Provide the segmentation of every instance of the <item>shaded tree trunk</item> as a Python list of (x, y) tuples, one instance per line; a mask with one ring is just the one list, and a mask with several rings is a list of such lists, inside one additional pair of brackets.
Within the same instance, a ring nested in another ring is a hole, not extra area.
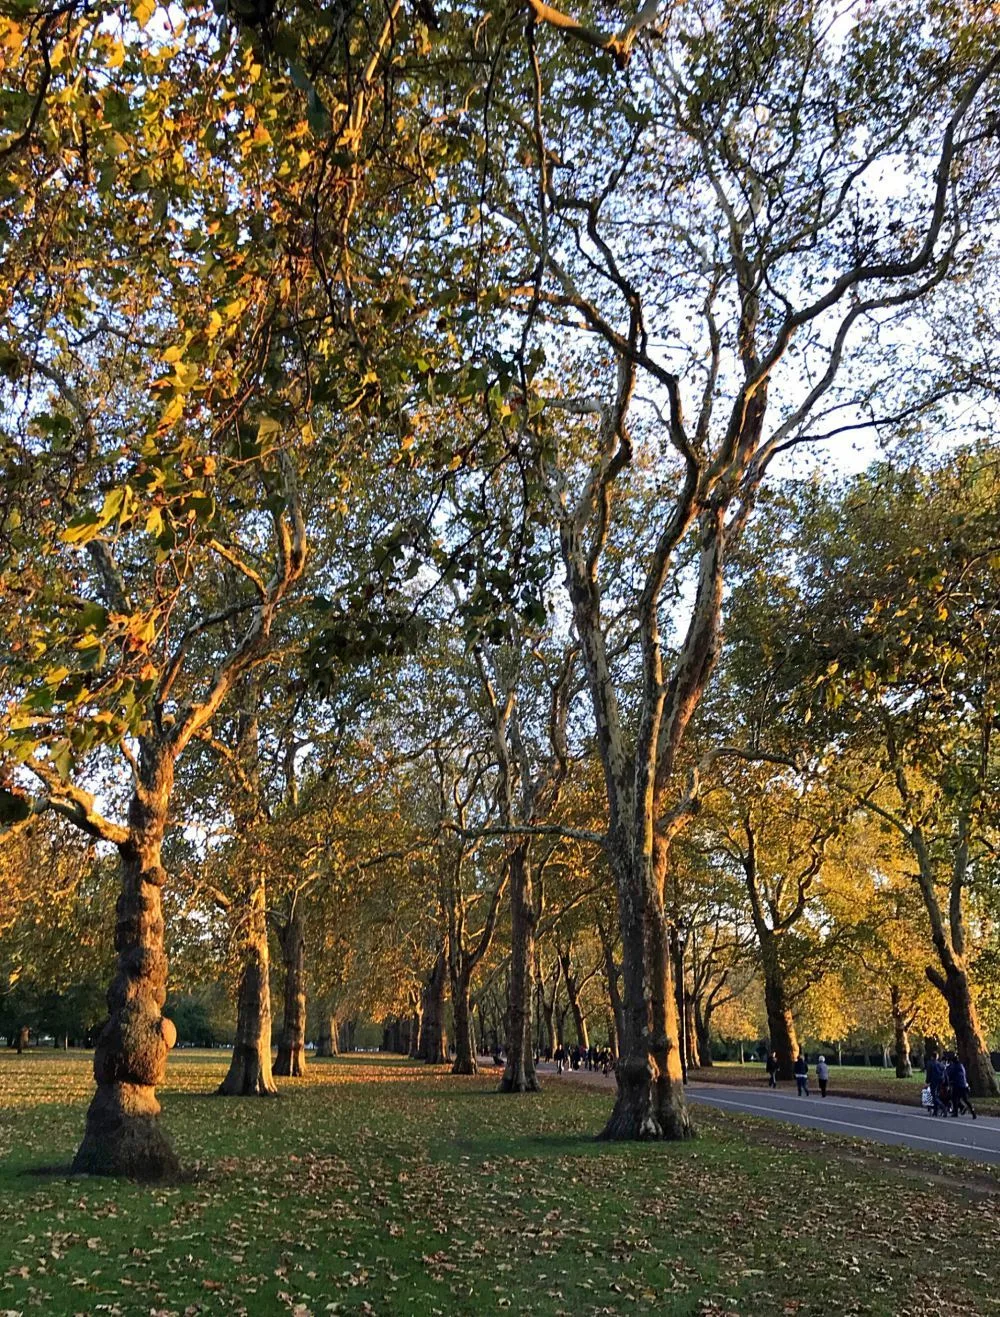
[(16, 1052), (20, 1056), (29, 1045), (30, 1033), (29, 1026), (25, 1025), (18, 1026), (16, 1034)]
[(121, 891), (118, 899), (115, 944), (118, 957), (116, 972), (108, 993), (109, 1018), (100, 1032), (93, 1061), (97, 1090), (88, 1109), (84, 1137), (73, 1161), (73, 1172), (151, 1180), (177, 1177), (180, 1169), (177, 1158), (157, 1119), (161, 1110), (154, 1091), (164, 1076), (168, 1051), (176, 1040), (175, 1026), (161, 1014), (166, 998), (167, 963), (164, 951), (161, 890), (167, 876), (161, 864), (161, 849), (173, 781), (174, 763), (170, 750), (151, 736), (140, 741), (137, 779), (128, 814), (128, 836), (120, 845)]
[(316, 1057), (330, 1058), (339, 1054), (339, 1027), (336, 1013), (329, 1009), (323, 1009), (321, 1016), (316, 1051)]
[(505, 1070), (500, 1085), (500, 1091), (520, 1093), (538, 1091), (540, 1087), (534, 1066), (532, 1009), (534, 998), (535, 930), (536, 921), (530, 857), (527, 843), (521, 842), (510, 856), (511, 946), (511, 966), (508, 1001), (509, 1024)]
[(442, 1065), (447, 1063), (447, 1032), (445, 1018), (445, 994), (448, 969), (445, 951), (441, 948), (428, 978), (425, 989), (419, 1058), (432, 1065)]
[(289, 1077), (302, 1076), (305, 1072), (306, 998), (304, 956), (305, 951), (304, 930), (298, 902), (294, 900), (289, 919), (278, 932), (285, 970), (283, 1026), (274, 1069), (274, 1075)]
[(266, 885), (261, 875), (254, 882), (246, 915), (244, 957), (238, 993), (236, 1034), (230, 1067), (216, 1093), (226, 1096), (273, 1096), (278, 1092), (272, 1074), (271, 1049), (271, 1018), (268, 939), (266, 919)]
[(560, 949), (559, 953), (569, 1006), (573, 1015), (578, 1041), (585, 1049), (589, 1048), (589, 1035), (585, 1015), (583, 1011), (578, 984), (572, 962), (572, 943), (569, 943), (564, 951)]
[(455, 1058), (451, 1072), (456, 1075), (473, 1075), (478, 1073), (478, 1064), (476, 1059), (472, 1015), (470, 981), (468, 973), (460, 973), (452, 982), (452, 998), (455, 1032)]
[(420, 1059), (420, 1045), (423, 1011), (422, 1001), (418, 999), (416, 1003), (411, 1017), (410, 1034), (408, 1054), (410, 1059)]
[(698, 1059), (698, 1064), (700, 1068), (712, 1067), (714, 1063), (712, 1055), (711, 1044), (710, 1014), (702, 1008), (700, 1001), (696, 999), (692, 1004), (694, 1015), (694, 1030)]
[(604, 956), (605, 974), (612, 1014), (612, 1019), (609, 1028), (609, 1041), (614, 1055), (618, 1057), (619, 1043), (623, 1030), (624, 1008), (619, 983), (619, 970), (614, 959), (614, 944), (603, 925), (599, 920), (598, 930)]

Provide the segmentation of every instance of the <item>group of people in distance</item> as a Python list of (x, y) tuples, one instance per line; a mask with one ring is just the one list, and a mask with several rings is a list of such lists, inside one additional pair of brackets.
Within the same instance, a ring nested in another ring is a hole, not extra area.
[(599, 1049), (592, 1045), (585, 1048), (579, 1043), (571, 1047), (560, 1044), (551, 1055), (546, 1049), (545, 1060), (555, 1060), (558, 1075), (562, 1075), (567, 1067), (577, 1070), (582, 1068), (588, 1071), (600, 1072), (606, 1076), (614, 1067), (614, 1059), (609, 1047)]
[[(808, 1083), (809, 1075), (809, 1065), (804, 1053), (800, 1052), (793, 1066), (793, 1072), (799, 1096), (810, 1096)], [(824, 1056), (819, 1055), (816, 1066), (816, 1075), (822, 1097), (826, 1098), (829, 1082), (829, 1066)], [(767, 1055), (765, 1063), (769, 1087), (777, 1088), (780, 1065), (776, 1052), (772, 1051)]]
[[(957, 1116), (964, 1110), (974, 1119), (978, 1116), (972, 1105), (966, 1069), (954, 1052), (946, 1052), (942, 1058), (929, 1051), (926, 1062), (926, 1084), (924, 1103), (930, 1115)], [(793, 1067), (798, 1096), (809, 1096), (809, 1066), (804, 1053), (800, 1052)], [(765, 1064), (769, 1087), (777, 1089), (780, 1065), (776, 1051), (771, 1051), (766, 1058)], [(829, 1079), (829, 1067), (824, 1056), (819, 1055), (816, 1065), (816, 1075), (823, 1098), (827, 1095)]]
[(925, 1104), (929, 1114), (957, 1117), (964, 1109), (976, 1120), (977, 1114), (972, 1105), (966, 1069), (955, 1053), (946, 1051), (942, 1059), (932, 1052), (928, 1054), (925, 1069), (926, 1087)]

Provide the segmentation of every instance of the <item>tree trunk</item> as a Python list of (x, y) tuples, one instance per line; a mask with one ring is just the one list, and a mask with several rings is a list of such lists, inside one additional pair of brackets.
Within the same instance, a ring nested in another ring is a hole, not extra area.
[(16, 1040), (16, 1052), (20, 1056), (29, 1045), (30, 1030), (28, 1025), (22, 1025), (17, 1029)]
[(966, 1069), (971, 1095), (979, 1097), (997, 1096), (1000, 1091), (988, 1048), (983, 1035), (966, 970), (957, 961), (943, 975), (935, 969), (927, 968), (928, 979), (942, 992), (948, 1005), (949, 1020), (956, 1039), (956, 1049), (960, 1060)]
[(455, 1029), (455, 1058), (452, 1068), (452, 1075), (474, 1075), (479, 1072), (475, 1052), (470, 986), (470, 977), (468, 971), (462, 971), (452, 982), (452, 999)]
[(612, 1114), (600, 1137), (615, 1140), (691, 1138), (693, 1131), (684, 1099), (678, 1041), (678, 1025), (670, 967), (669, 940), (662, 904), (656, 897), (650, 856), (634, 854), (621, 837), (612, 848), (612, 862), (616, 872), (622, 940), (622, 968), (624, 1016), (617, 1073), (618, 1093)]
[(439, 952), (426, 984), (420, 1047), (420, 1059), (431, 1065), (442, 1065), (447, 1063), (447, 1033), (445, 1019), (445, 992), (448, 969), (444, 949)]
[(589, 1049), (589, 1035), (585, 1015), (583, 1011), (575, 973), (572, 964), (572, 946), (570, 942), (565, 951), (559, 952), (569, 1005), (573, 1015), (578, 1041), (584, 1049)]
[(409, 1052), (409, 1059), (420, 1059), (420, 1041), (422, 1026), (422, 1002), (418, 1000), (411, 1018)]
[(280, 1076), (295, 1077), (304, 1075), (306, 1063), (305, 1056), (306, 1000), (304, 959), (305, 945), (301, 915), (296, 900), (288, 921), (281, 930), (279, 936), (285, 968), (283, 1027), (273, 1074)]
[(605, 963), (605, 975), (613, 1018), (613, 1027), (609, 1026), (609, 1042), (613, 1052), (617, 1058), (619, 1042), (623, 1029), (624, 1009), (619, 984), (619, 972), (614, 960), (614, 948), (612, 940), (607, 934), (602, 924), (598, 923), (598, 927)]
[(685, 1019), (687, 1062), (688, 1067), (693, 1069), (700, 1068), (703, 1063), (695, 1020), (693, 1004), (689, 996), (685, 998)]
[(268, 938), (266, 919), (266, 885), (262, 875), (254, 879), (245, 916), (246, 923), (243, 965), (238, 992), (236, 1034), (229, 1071), (216, 1092), (225, 1096), (273, 1096), (278, 1092), (272, 1076), (271, 1047), (271, 1017)]
[(779, 1079), (792, 1080), (794, 1076), (794, 1063), (800, 1053), (793, 1016), (788, 1001), (784, 976), (779, 957), (776, 937), (770, 929), (757, 928), (761, 948), (766, 1010), (771, 1049), (777, 1054)]
[(535, 962), (535, 912), (531, 864), (527, 843), (521, 842), (510, 855), (511, 942), (511, 966), (508, 1000), (509, 1026), (505, 1070), (499, 1087), (501, 1092), (518, 1093), (538, 1091), (540, 1087), (534, 1065), (532, 1010), (535, 990), (534, 970)]
[(177, 1158), (157, 1119), (161, 1110), (154, 1090), (164, 1077), (167, 1054), (176, 1039), (176, 1029), (161, 1013), (166, 999), (167, 963), (164, 952), (161, 889), (166, 877), (160, 856), (173, 779), (172, 754), (152, 737), (140, 742), (140, 759), (135, 790), (129, 806), (127, 839), (120, 845), (121, 891), (118, 901), (115, 946), (118, 954), (117, 969), (108, 993), (109, 1017), (98, 1038), (93, 1064), (97, 1089), (88, 1110), (84, 1137), (72, 1164), (74, 1173), (111, 1175), (150, 1180), (176, 1177), (180, 1170)]
[(322, 1011), (316, 1050), (316, 1056), (327, 1058), (333, 1057), (339, 1054), (339, 1027), (336, 1013), (327, 1008)]
[[(711, 1043), (710, 1018), (702, 1008), (700, 1004), (696, 999), (693, 1003), (695, 1037), (699, 1068), (708, 1068), (713, 1066)], [(741, 1061), (742, 1059), (742, 1043), (741, 1045)]]

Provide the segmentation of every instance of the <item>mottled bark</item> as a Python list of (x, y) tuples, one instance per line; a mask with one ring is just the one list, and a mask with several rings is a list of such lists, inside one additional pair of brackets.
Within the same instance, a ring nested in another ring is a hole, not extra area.
[(505, 1069), (500, 1085), (500, 1092), (515, 1093), (538, 1091), (540, 1087), (534, 1064), (532, 1011), (534, 1000), (535, 933), (536, 917), (529, 845), (522, 841), (510, 856), (511, 946), (511, 964), (508, 1000), (509, 1023)]
[(118, 956), (116, 972), (108, 993), (109, 1017), (98, 1038), (93, 1065), (97, 1088), (88, 1111), (84, 1136), (73, 1163), (73, 1172), (150, 1179), (172, 1178), (180, 1174), (177, 1158), (157, 1119), (161, 1110), (154, 1091), (164, 1075), (168, 1050), (177, 1038), (173, 1024), (161, 1014), (166, 998), (167, 963), (164, 951), (161, 891), (166, 875), (161, 863), (161, 849), (173, 779), (173, 756), (159, 741), (148, 737), (141, 742), (137, 781), (129, 809), (127, 839), (120, 844), (121, 892), (118, 899), (115, 945)]
[(243, 962), (238, 993), (236, 1035), (229, 1069), (217, 1092), (224, 1096), (273, 1096), (278, 1092), (272, 1074), (271, 1049), (271, 1017), (268, 938), (266, 919), (266, 889), (264, 877), (255, 877), (244, 916), (244, 939)]
[(306, 1065), (305, 1051), (306, 1031), (305, 947), (304, 931), (299, 904), (295, 902), (288, 920), (279, 931), (279, 938), (285, 970), (283, 1024), (274, 1070), (275, 1075), (286, 1077), (304, 1076)]
[(691, 1137), (693, 1131), (684, 1099), (678, 1040), (678, 1026), (670, 965), (669, 940), (662, 904), (656, 897), (650, 856), (634, 857), (624, 846), (612, 849), (612, 864), (616, 871), (622, 939), (623, 1025), (617, 1071), (618, 1093), (615, 1106), (601, 1137), (612, 1140), (677, 1139)]

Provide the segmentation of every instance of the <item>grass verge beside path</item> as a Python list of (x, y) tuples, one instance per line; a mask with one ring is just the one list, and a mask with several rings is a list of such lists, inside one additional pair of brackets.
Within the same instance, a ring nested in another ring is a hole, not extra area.
[[(859, 1066), (839, 1066), (831, 1063), (829, 1093), (834, 1095), (897, 1103), (921, 1107), (920, 1097), (924, 1082), (922, 1072), (916, 1071), (911, 1079), (896, 1079), (894, 1072)], [(697, 1083), (716, 1083), (755, 1088), (767, 1088), (767, 1077), (763, 1064), (754, 1065), (723, 1062), (709, 1067), (689, 1069), (689, 1081)], [(984, 1114), (1000, 1116), (1000, 1098), (994, 1099), (973, 1099), (977, 1110)], [(810, 1088), (818, 1091), (814, 1064), (810, 1063)], [(779, 1088), (795, 1093), (795, 1081), (782, 1081)]]
[(0, 1056), (0, 1314), (95, 1314), (191, 1317), (195, 1314), (466, 1314), (507, 1309), (530, 1314), (880, 1314), (902, 1317), (937, 1309), (977, 1314), (998, 1312), (993, 1279), (1000, 1266), (1000, 1178), (989, 1170), (799, 1130), (760, 1139), (762, 1123), (699, 1108), (700, 1139), (685, 1145), (608, 1145), (594, 1141), (608, 1110), (608, 1094), (549, 1083), (542, 1095), (503, 1097), (494, 1093), (495, 1075), (469, 1080), (399, 1061), (364, 1057), (312, 1063), (305, 1079), (285, 1082), (280, 1100), (220, 1099), (209, 1095), (225, 1071), (225, 1054), (175, 1053), (162, 1094), (165, 1121), (193, 1178), (184, 1184), (154, 1188), (35, 1172), (44, 1164), (69, 1164), (90, 1094), (89, 1056), (69, 1054)]

